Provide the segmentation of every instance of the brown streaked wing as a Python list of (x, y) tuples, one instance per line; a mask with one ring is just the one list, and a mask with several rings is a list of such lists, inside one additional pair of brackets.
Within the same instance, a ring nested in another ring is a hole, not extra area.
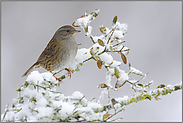
[(37, 61), (37, 62), (41, 63), (39, 62), (45, 62), (55, 55), (55, 56), (59, 54), (57, 53), (58, 51), (56, 50), (59, 50), (59, 46), (60, 48), (62, 42), (58, 41), (57, 41), (53, 38), (48, 44), (44, 50), (39, 57)]

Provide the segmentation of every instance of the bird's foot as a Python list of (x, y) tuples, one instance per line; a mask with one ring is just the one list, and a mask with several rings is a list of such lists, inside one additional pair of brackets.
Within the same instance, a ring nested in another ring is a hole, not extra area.
[(67, 70), (70, 77), (71, 79), (71, 75), (72, 71), (70, 69), (66, 68), (64, 69)]
[(56, 80), (61, 81), (63, 81), (61, 79), (54, 76), (56, 79)]
[(54, 72), (50, 71), (52, 73), (56, 80), (60, 81), (58, 82), (63, 81), (61, 79), (56, 77), (53, 73)]

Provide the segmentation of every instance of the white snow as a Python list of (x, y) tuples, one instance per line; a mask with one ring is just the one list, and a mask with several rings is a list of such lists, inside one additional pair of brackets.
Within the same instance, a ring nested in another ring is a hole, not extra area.
[(113, 62), (111, 66), (112, 67), (116, 67), (120, 65), (121, 65), (122, 62), (114, 60), (113, 61)]
[(69, 66), (68, 68), (72, 70), (73, 69), (74, 71), (77, 67), (81, 67), (80, 63), (83, 63), (83, 61), (91, 57), (90, 50), (91, 49), (81, 48), (80, 50), (79, 48), (75, 58)]
[(90, 37), (91, 36), (92, 28), (91, 26), (88, 26), (88, 33), (87, 31), (86, 36)]
[(22, 94), (27, 97), (35, 97), (37, 94), (37, 90), (35, 88), (34, 90), (29, 88), (25, 88), (24, 90), (23, 88)]
[(141, 74), (142, 76), (143, 73), (137, 69), (133, 67), (130, 67), (131, 72), (138, 74)]
[(129, 79), (128, 73), (125, 73), (125, 71), (120, 69), (118, 65), (117, 67), (116, 67), (119, 72), (119, 77), (121, 77), (117, 79), (121, 81), (118, 82), (124, 82), (124, 81)]
[(88, 114), (92, 114), (93, 112), (93, 110), (91, 108), (87, 107), (79, 107), (81, 108), (77, 108), (76, 112), (77, 110), (79, 114), (85, 113)]
[(114, 24), (113, 27), (113, 28), (117, 25), (116, 30), (119, 30), (123, 32), (121, 33), (126, 33), (128, 25), (127, 27), (127, 24), (123, 23), (121, 24), (120, 22), (116, 22), (115, 26)]
[(81, 92), (77, 91), (76, 91), (70, 96), (74, 99), (80, 99), (84, 96), (83, 95)]
[(41, 74), (44, 80), (45, 79), (48, 81), (50, 81), (54, 83), (57, 83), (57, 81), (55, 77), (50, 73), (52, 72), (45, 72)]
[(14, 116), (16, 116), (20, 118), (24, 117), (25, 116), (31, 116), (31, 111), (30, 113), (29, 107), (31, 106), (29, 102), (26, 103), (20, 107), (22, 108), (20, 112), (14, 114)]
[(95, 55), (97, 53), (98, 54), (102, 52), (102, 51), (106, 48), (101, 46), (97, 43), (95, 44), (90, 48), (94, 47), (93, 48), (93, 50), (92, 50)]
[(110, 72), (107, 72), (106, 75), (106, 82), (107, 86), (111, 87), (112, 89), (111, 80), (112, 76), (111, 76)]
[(36, 99), (37, 102), (36, 103), (38, 107), (46, 107), (46, 106), (48, 102), (45, 98), (41, 97), (37, 98)]
[[(85, 14), (82, 18), (78, 18), (75, 22), (74, 24), (75, 26), (79, 26), (83, 28), (84, 30), (87, 29), (88, 29), (87, 33), (85, 30), (85, 35), (89, 37), (91, 36), (92, 27), (90, 26), (91, 20), (94, 20), (96, 18), (94, 16), (95, 14), (94, 15), (90, 14), (88, 16), (86, 12)], [(94, 11), (96, 12), (94, 13), (98, 14), (99, 14), (100, 10), (98, 9)]]
[(125, 96), (117, 98), (114, 99), (120, 103), (127, 103), (129, 99), (129, 97), (125, 95)]
[(99, 97), (98, 103), (100, 103), (104, 97), (104, 96), (108, 94), (108, 92), (107, 88), (104, 88), (101, 92), (100, 96)]
[(120, 103), (116, 103), (114, 106), (115, 109), (117, 109), (121, 107)]
[(101, 60), (105, 63), (106, 67), (107, 66), (113, 62), (113, 58), (110, 54), (106, 53), (104, 53), (100, 55)]
[[(9, 111), (6, 115), (6, 120), (13, 121), (14, 116), (14, 112), (13, 111)], [(3, 113), (1, 116), (1, 121), (4, 115)]]
[(114, 38), (122, 39), (124, 37), (122, 33), (122, 31), (116, 30), (115, 30), (113, 35), (113, 39)]
[(170, 85), (167, 85), (167, 88), (171, 90), (174, 90), (174, 86)]
[(32, 74), (28, 75), (28, 76), (26, 80), (26, 81), (31, 82), (35, 83), (33, 84), (38, 84), (42, 83), (44, 79), (43, 78), (41, 74), (37, 71), (33, 71), (33, 72), (30, 73)]
[(90, 50), (91, 49), (81, 48), (83, 49), (79, 49), (75, 58), (75, 61), (79, 62), (77, 63), (82, 63), (82, 62), (90, 57), (91, 57)]
[(88, 103), (88, 107), (89, 107), (95, 110), (102, 109), (104, 107), (102, 105), (96, 102), (90, 102)]
[(98, 38), (99, 39), (103, 40), (106, 45), (107, 42), (105, 40), (105, 36), (103, 35), (99, 35), (101, 36), (94, 36), (92, 37), (95, 42), (98, 42)]
[(62, 102), (61, 105), (62, 107), (60, 111), (59, 112), (63, 119), (67, 118), (68, 116), (72, 115), (73, 112), (75, 108), (75, 106), (66, 102)]
[(37, 107), (37, 111), (39, 112), (37, 115), (37, 117), (38, 119), (43, 117), (48, 116), (48, 117), (52, 115), (53, 115), (53, 108), (47, 107)]

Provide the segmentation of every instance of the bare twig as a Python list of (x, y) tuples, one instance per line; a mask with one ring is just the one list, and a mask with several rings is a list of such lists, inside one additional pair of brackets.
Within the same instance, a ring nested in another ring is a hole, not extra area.
[(124, 108), (120, 109), (120, 110), (116, 112), (112, 115), (105, 119), (104, 122), (105, 122), (120, 112), (124, 110)]
[(78, 102), (74, 105), (78, 105), (85, 96), (82, 97), (82, 98), (78, 100)]
[(112, 46), (114, 47), (119, 45), (123, 43), (125, 43), (125, 41), (121, 41), (123, 42), (118, 43)]
[(94, 59), (92, 55), (91, 57), (83, 61), (83, 63), (84, 63), (90, 60), (90, 59)]
[[(105, 38), (107, 35), (111, 33), (110, 37), (109, 38), (107, 42), (107, 44), (109, 44), (109, 42), (117, 26), (117, 25), (106, 35)], [(112, 32), (112, 33), (111, 32)]]
[(92, 36), (90, 36), (91, 41), (92, 39), (93, 44), (97, 43), (94, 41)]

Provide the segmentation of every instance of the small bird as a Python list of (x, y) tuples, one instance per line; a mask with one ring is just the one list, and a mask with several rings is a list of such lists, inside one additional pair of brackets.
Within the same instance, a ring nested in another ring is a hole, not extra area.
[(76, 41), (75, 42), (74, 34), (80, 31), (69, 25), (65, 25), (65, 26), (60, 27), (56, 32), (44, 50), (41, 54), (36, 62), (22, 75), (22, 77), (25, 76), (29, 75), (34, 69), (39, 68), (43, 68), (52, 73), (53, 72), (57, 72), (64, 69), (68, 71), (71, 78), (71, 71), (65, 67), (68, 67), (75, 57), (77, 53), (78, 45)]

